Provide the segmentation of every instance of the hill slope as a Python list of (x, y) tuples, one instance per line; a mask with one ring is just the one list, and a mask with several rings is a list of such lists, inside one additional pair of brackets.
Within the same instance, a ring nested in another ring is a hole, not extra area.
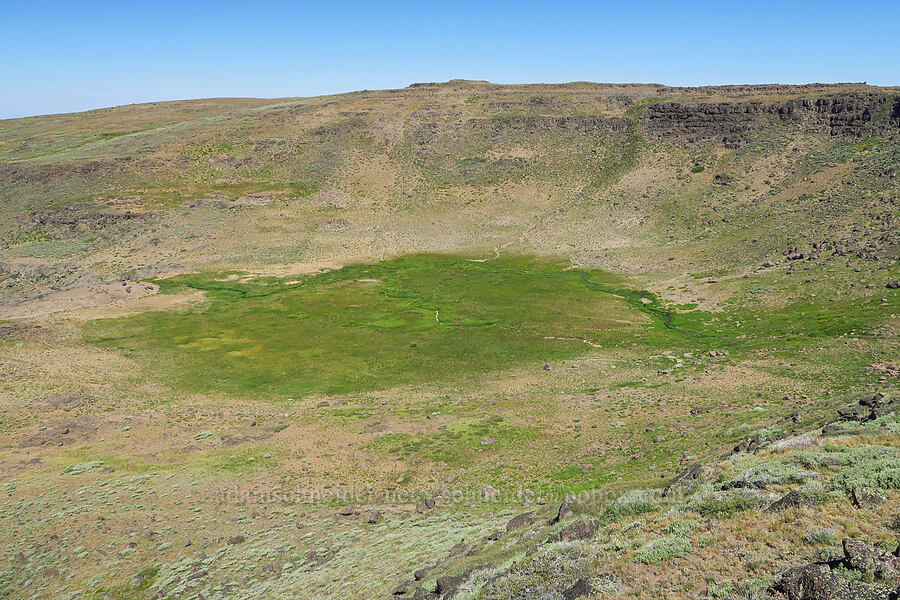
[(900, 89), (855, 85), (681, 87), (586, 83), (511, 86), (453, 81), (316, 98), (194, 100), (0, 121), (0, 477), (5, 487), (0, 597), (21, 598), (602, 598), (888, 597), (898, 585), (892, 559), (898, 503), (896, 397), (900, 350)]

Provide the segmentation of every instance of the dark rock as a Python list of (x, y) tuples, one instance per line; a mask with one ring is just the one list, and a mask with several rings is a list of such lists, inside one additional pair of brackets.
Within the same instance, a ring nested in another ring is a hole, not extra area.
[(437, 579), (435, 592), (438, 594), (443, 596), (454, 593), (466, 579), (464, 576), (445, 576)]
[(873, 488), (854, 487), (852, 491), (853, 502), (857, 507), (865, 509), (876, 509), (887, 501), (887, 497), (880, 490)]
[(880, 392), (871, 396), (865, 396), (858, 401), (859, 405), (871, 408), (876, 408), (885, 404), (887, 400), (886, 395)]
[(587, 579), (582, 578), (578, 580), (569, 588), (562, 592), (562, 597), (566, 600), (574, 600), (592, 593), (593, 589), (590, 583)]
[(575, 515), (572, 509), (573, 501), (568, 496), (560, 505), (556, 515), (550, 522), (550, 524), (556, 524)]
[(893, 280), (886, 284), (887, 289), (900, 289), (900, 280)]
[(242, 543), (245, 541), (245, 537), (242, 535), (237, 535), (227, 539), (227, 544), (232, 545), (234, 545)]
[(413, 592), (414, 587), (412, 583), (408, 582), (404, 582), (395, 587), (392, 593), (393, 597), (398, 597), (411, 596)]
[(848, 568), (857, 570), (868, 576), (873, 576), (880, 579), (895, 579), (898, 575), (895, 557), (889, 553), (879, 550), (867, 543), (851, 538), (845, 538), (842, 543), (845, 555), (844, 565)]
[(433, 567), (424, 567), (415, 571), (413, 575), (415, 581), (421, 581), (425, 578), (427, 574)]
[[(829, 563), (819, 562), (789, 569), (780, 575), (771, 589), (785, 595), (788, 600), (896, 600), (899, 589), (895, 589), (897, 576), (896, 557), (889, 553), (881, 551), (868, 544), (851, 538), (843, 539), (844, 559)], [(842, 571), (833, 570), (839, 566), (845, 570), (850, 569), (862, 573), (864, 581), (851, 581), (844, 576)], [(890, 587), (871, 580), (893, 581)]]
[(783, 573), (772, 587), (773, 591), (779, 592), (786, 595), (787, 600), (892, 600), (893, 595), (887, 587), (878, 584), (855, 581), (850, 582), (830, 569), (826, 563), (815, 563), (790, 569)]
[(598, 529), (598, 523), (592, 519), (582, 518), (572, 523), (548, 538), (548, 542), (568, 541), (572, 541), (588, 539), (594, 536)]
[(536, 520), (535, 513), (533, 512), (527, 512), (514, 517), (507, 523), (506, 528), (508, 533), (526, 526), (530, 524)]
[(365, 522), (372, 524), (377, 523), (381, 520), (383, 515), (380, 511), (374, 510), (370, 510), (365, 513)]
[(871, 413), (872, 412), (864, 407), (850, 407), (848, 408), (839, 409), (837, 412), (841, 419), (847, 421), (854, 421), (859, 422), (867, 420)]
[(677, 492), (688, 492), (692, 490), (709, 477), (709, 469), (705, 468), (700, 462), (694, 462), (677, 474), (668, 484), (662, 493), (664, 497), (670, 496)]
[(771, 504), (766, 510), (766, 512), (778, 512), (786, 510), (796, 509), (810, 505), (809, 500), (800, 492), (795, 490), (786, 494)]
[(732, 454), (757, 452), (762, 446), (762, 440), (758, 434), (752, 438), (745, 439), (733, 448)]

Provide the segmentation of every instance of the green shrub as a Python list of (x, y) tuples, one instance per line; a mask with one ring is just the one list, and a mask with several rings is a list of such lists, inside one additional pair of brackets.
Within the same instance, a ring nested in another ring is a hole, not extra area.
[(648, 513), (658, 509), (657, 505), (644, 501), (634, 501), (630, 502), (618, 502), (608, 505), (605, 509), (601, 519), (605, 523), (612, 523), (626, 518)]
[(834, 531), (830, 529), (815, 529), (813, 530), (809, 530), (804, 538), (807, 543), (817, 545), (826, 545), (830, 546), (838, 544), (838, 538)]
[(728, 581), (724, 582), (711, 584), (707, 591), (708, 597), (715, 598), (726, 598), (730, 596), (734, 593), (734, 586), (732, 582)]
[(679, 519), (669, 524), (664, 528), (664, 532), (671, 535), (684, 535), (690, 532), (696, 527), (697, 523), (696, 521), (685, 519)]
[(691, 173), (699, 173), (704, 171), (705, 167), (702, 165), (696, 165), (691, 168)]
[(688, 505), (690, 509), (704, 516), (719, 518), (727, 518), (739, 513), (756, 507), (757, 503), (754, 499), (745, 495), (734, 494), (706, 496), (693, 501)]
[(646, 544), (637, 551), (634, 558), (635, 562), (654, 565), (664, 561), (684, 556), (693, 550), (693, 545), (689, 538), (681, 536), (669, 536), (667, 537), (658, 539)]
[(544, 550), (513, 565), (498, 576), (486, 583), (481, 592), (481, 598), (536, 600), (543, 598), (556, 598), (577, 579), (590, 576), (592, 567), (592, 558), (584, 554), (577, 544), (563, 542), (546, 546)]
[(849, 493), (854, 487), (866, 487), (886, 489), (900, 489), (900, 455), (866, 462), (846, 469), (834, 476), (830, 483), (831, 488)]

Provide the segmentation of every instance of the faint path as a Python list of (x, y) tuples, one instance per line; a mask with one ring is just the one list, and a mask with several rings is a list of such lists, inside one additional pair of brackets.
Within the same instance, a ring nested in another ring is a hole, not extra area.
[(101, 306), (156, 294), (159, 289), (158, 285), (142, 282), (124, 281), (120, 282), (105, 283), (84, 287), (44, 292), (35, 296), (0, 305), (0, 319), (13, 319), (34, 317), (59, 312)]

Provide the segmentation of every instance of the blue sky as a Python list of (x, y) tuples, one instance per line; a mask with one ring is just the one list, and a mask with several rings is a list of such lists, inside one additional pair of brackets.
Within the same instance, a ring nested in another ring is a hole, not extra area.
[(588, 80), (608, 82), (653, 82), (677, 85), (730, 83), (867, 81), (878, 85), (900, 85), (900, 1), (666, 2), (538, 2), (498, 3), (457, 1), (451, 4), (417, 2), (205, 2), (200, 0), (128, 2), (27, 2), (0, 0), (0, 118), (71, 111), (145, 101), (222, 96), (306, 96), (355, 90), (402, 87), (414, 82), (469, 78), (504, 83)]

